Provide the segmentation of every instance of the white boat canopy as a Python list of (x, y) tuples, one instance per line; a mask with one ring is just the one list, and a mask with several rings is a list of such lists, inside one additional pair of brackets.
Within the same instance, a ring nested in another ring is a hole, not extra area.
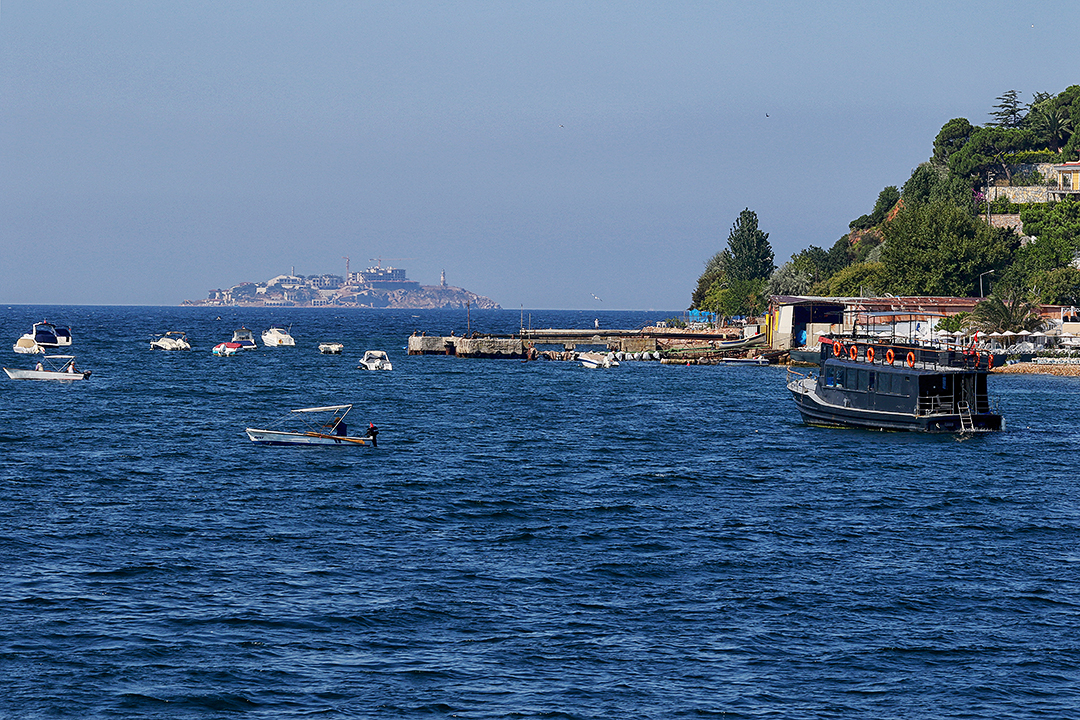
[(352, 408), (351, 404), (346, 405), (341, 405), (298, 409), (290, 411), (296, 413), (317, 412), (323, 412), (343, 410), (347, 410)]

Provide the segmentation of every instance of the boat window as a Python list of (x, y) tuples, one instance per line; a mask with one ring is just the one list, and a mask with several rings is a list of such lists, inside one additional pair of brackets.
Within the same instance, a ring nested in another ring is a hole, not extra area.
[(845, 377), (846, 373), (844, 368), (840, 367), (836, 367), (836, 387), (841, 388), (845, 387)]
[(835, 386), (835, 382), (834, 367), (828, 364), (825, 369), (825, 385), (829, 387)]
[(846, 375), (847, 386), (849, 389), (856, 390), (862, 389), (860, 382), (859, 371), (852, 369), (848, 369)]
[(866, 386), (868, 390), (874, 390), (875, 386), (876, 372), (869, 372), (868, 382)]

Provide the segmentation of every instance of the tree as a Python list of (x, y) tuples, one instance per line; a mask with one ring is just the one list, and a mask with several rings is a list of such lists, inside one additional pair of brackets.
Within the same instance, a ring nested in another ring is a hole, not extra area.
[(890, 211), (900, 199), (900, 191), (894, 186), (888, 186), (880, 192), (871, 214), (862, 216), (848, 224), (850, 229), (854, 230), (861, 229), (868, 229), (883, 222)]
[(1023, 105), (1019, 99), (1017, 90), (1009, 90), (997, 98), (998, 104), (994, 106), (995, 110), (989, 114), (996, 119), (991, 124), (1004, 128), (1019, 128), (1024, 119)]
[(724, 275), (723, 258), (723, 252), (716, 252), (705, 264), (705, 270), (699, 277), (696, 287), (692, 294), (690, 309), (702, 309), (702, 304), (712, 285), (722, 279)]
[(773, 250), (768, 242), (768, 234), (759, 230), (757, 214), (747, 208), (741, 212), (738, 219), (733, 225), (728, 237), (728, 247), (723, 253), (722, 265), (725, 273), (731, 281), (750, 280), (767, 280), (775, 270)]
[(1044, 103), (1033, 110), (1031, 114), (1032, 118), (1031, 127), (1038, 138), (1046, 141), (1051, 151), (1059, 152), (1072, 136), (1073, 127), (1070, 109), (1066, 107), (1054, 106), (1048, 103)]
[(1017, 289), (999, 284), (991, 296), (976, 304), (968, 320), (968, 326), (984, 332), (1019, 332), (1023, 330), (1034, 332), (1046, 326), (1038, 312), (1038, 306)]
[(970, 181), (964, 178), (955, 176), (950, 173), (948, 166), (934, 162), (925, 162), (915, 168), (901, 190), (904, 208), (910, 208), (936, 201), (945, 202), (974, 211), (974, 198)]
[(872, 296), (881, 294), (887, 289), (890, 279), (884, 263), (861, 263), (849, 266), (834, 274), (825, 284), (822, 295), (837, 297)]
[(793, 260), (783, 264), (773, 273), (765, 287), (765, 295), (804, 295), (808, 293), (814, 281), (810, 273), (799, 267)]
[(1006, 155), (1033, 148), (1035, 144), (1035, 137), (1031, 131), (1004, 127), (983, 127), (974, 129), (966, 145), (948, 157), (948, 167), (952, 174), (964, 177), (986, 178), (991, 171), (1000, 169), (1007, 179), (1011, 181), (1012, 166)]
[(935, 139), (933, 145), (934, 149), (933, 160), (940, 163), (946, 163), (951, 155), (962, 148), (967, 143), (974, 128), (966, 118), (954, 118), (946, 123), (941, 129)]
[(703, 308), (725, 317), (744, 316), (754, 316), (763, 312), (765, 306), (764, 295), (765, 279), (758, 278), (731, 280), (725, 284), (718, 283), (713, 285), (703, 304)]
[(889, 291), (899, 295), (937, 295), (972, 296), (976, 294), (979, 275), (990, 270), (1000, 270), (1008, 264), (1019, 244), (1019, 239), (1013, 231), (1001, 228), (991, 228), (964, 209), (940, 200), (913, 207), (905, 206), (883, 229), (885, 237), (882, 260), (891, 279)]

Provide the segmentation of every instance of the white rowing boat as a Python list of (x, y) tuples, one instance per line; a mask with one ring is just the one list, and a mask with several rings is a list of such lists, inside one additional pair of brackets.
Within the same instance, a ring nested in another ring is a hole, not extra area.
[[(293, 410), (266, 429), (246, 428), (247, 435), (253, 443), (265, 445), (289, 445), (312, 446), (322, 445), (353, 446), (377, 445), (378, 428), (369, 422), (369, 428), (364, 436), (348, 436), (344, 418), (352, 408), (351, 404), (298, 409)], [(274, 428), (280, 425), (282, 429)]]
[(75, 368), (74, 356), (68, 355), (47, 355), (42, 357), (42, 362), (38, 362), (34, 369), (28, 370), (3, 368), (10, 379), (51, 380), (66, 382), (85, 379), (91, 375), (91, 371), (80, 371)]

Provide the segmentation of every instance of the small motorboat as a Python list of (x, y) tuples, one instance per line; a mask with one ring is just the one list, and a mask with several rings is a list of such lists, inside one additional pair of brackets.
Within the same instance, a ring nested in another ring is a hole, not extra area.
[(264, 445), (289, 445), (312, 446), (318, 445), (353, 446), (377, 446), (378, 428), (371, 422), (364, 436), (349, 436), (344, 418), (352, 408), (350, 404), (297, 409), (293, 410), (266, 429), (246, 428), (246, 434), (253, 443)]
[(716, 364), (723, 365), (738, 365), (769, 366), (768, 358), (757, 356), (755, 357), (725, 357), (718, 360)]
[(243, 347), (240, 343), (232, 342), (223, 342), (213, 347), (212, 354), (219, 356), (231, 356), (237, 354)]
[(170, 350), (190, 350), (191, 346), (186, 337), (186, 333), (179, 331), (168, 331), (162, 335), (156, 336), (150, 343), (151, 349)]
[(243, 326), (241, 328), (235, 331), (231, 342), (239, 345), (240, 349), (257, 349), (257, 347), (252, 331)]
[(51, 380), (67, 382), (85, 379), (91, 375), (91, 370), (81, 371), (76, 369), (74, 356), (68, 355), (45, 355), (33, 370), (24, 370), (3, 368), (10, 379)]
[(22, 354), (43, 354), (51, 348), (70, 346), (72, 342), (72, 338), (70, 328), (58, 328), (44, 319), (41, 323), (35, 323), (30, 331), (19, 338), (12, 348), (14, 352)]
[(327, 354), (341, 354), (343, 350), (343, 344), (339, 342), (324, 342), (319, 344), (318, 348), (320, 353)]
[(263, 344), (268, 347), (274, 347), (295, 346), (295, 342), (293, 338), (286, 329), (276, 326), (271, 326), (268, 330), (264, 331), (261, 336)]
[(373, 350), (366, 351), (358, 367), (367, 370), (393, 370), (392, 365), (385, 351)]
[(587, 352), (578, 355), (578, 359), (585, 368), (606, 368), (617, 367), (619, 364), (612, 352), (606, 355), (601, 353)]

